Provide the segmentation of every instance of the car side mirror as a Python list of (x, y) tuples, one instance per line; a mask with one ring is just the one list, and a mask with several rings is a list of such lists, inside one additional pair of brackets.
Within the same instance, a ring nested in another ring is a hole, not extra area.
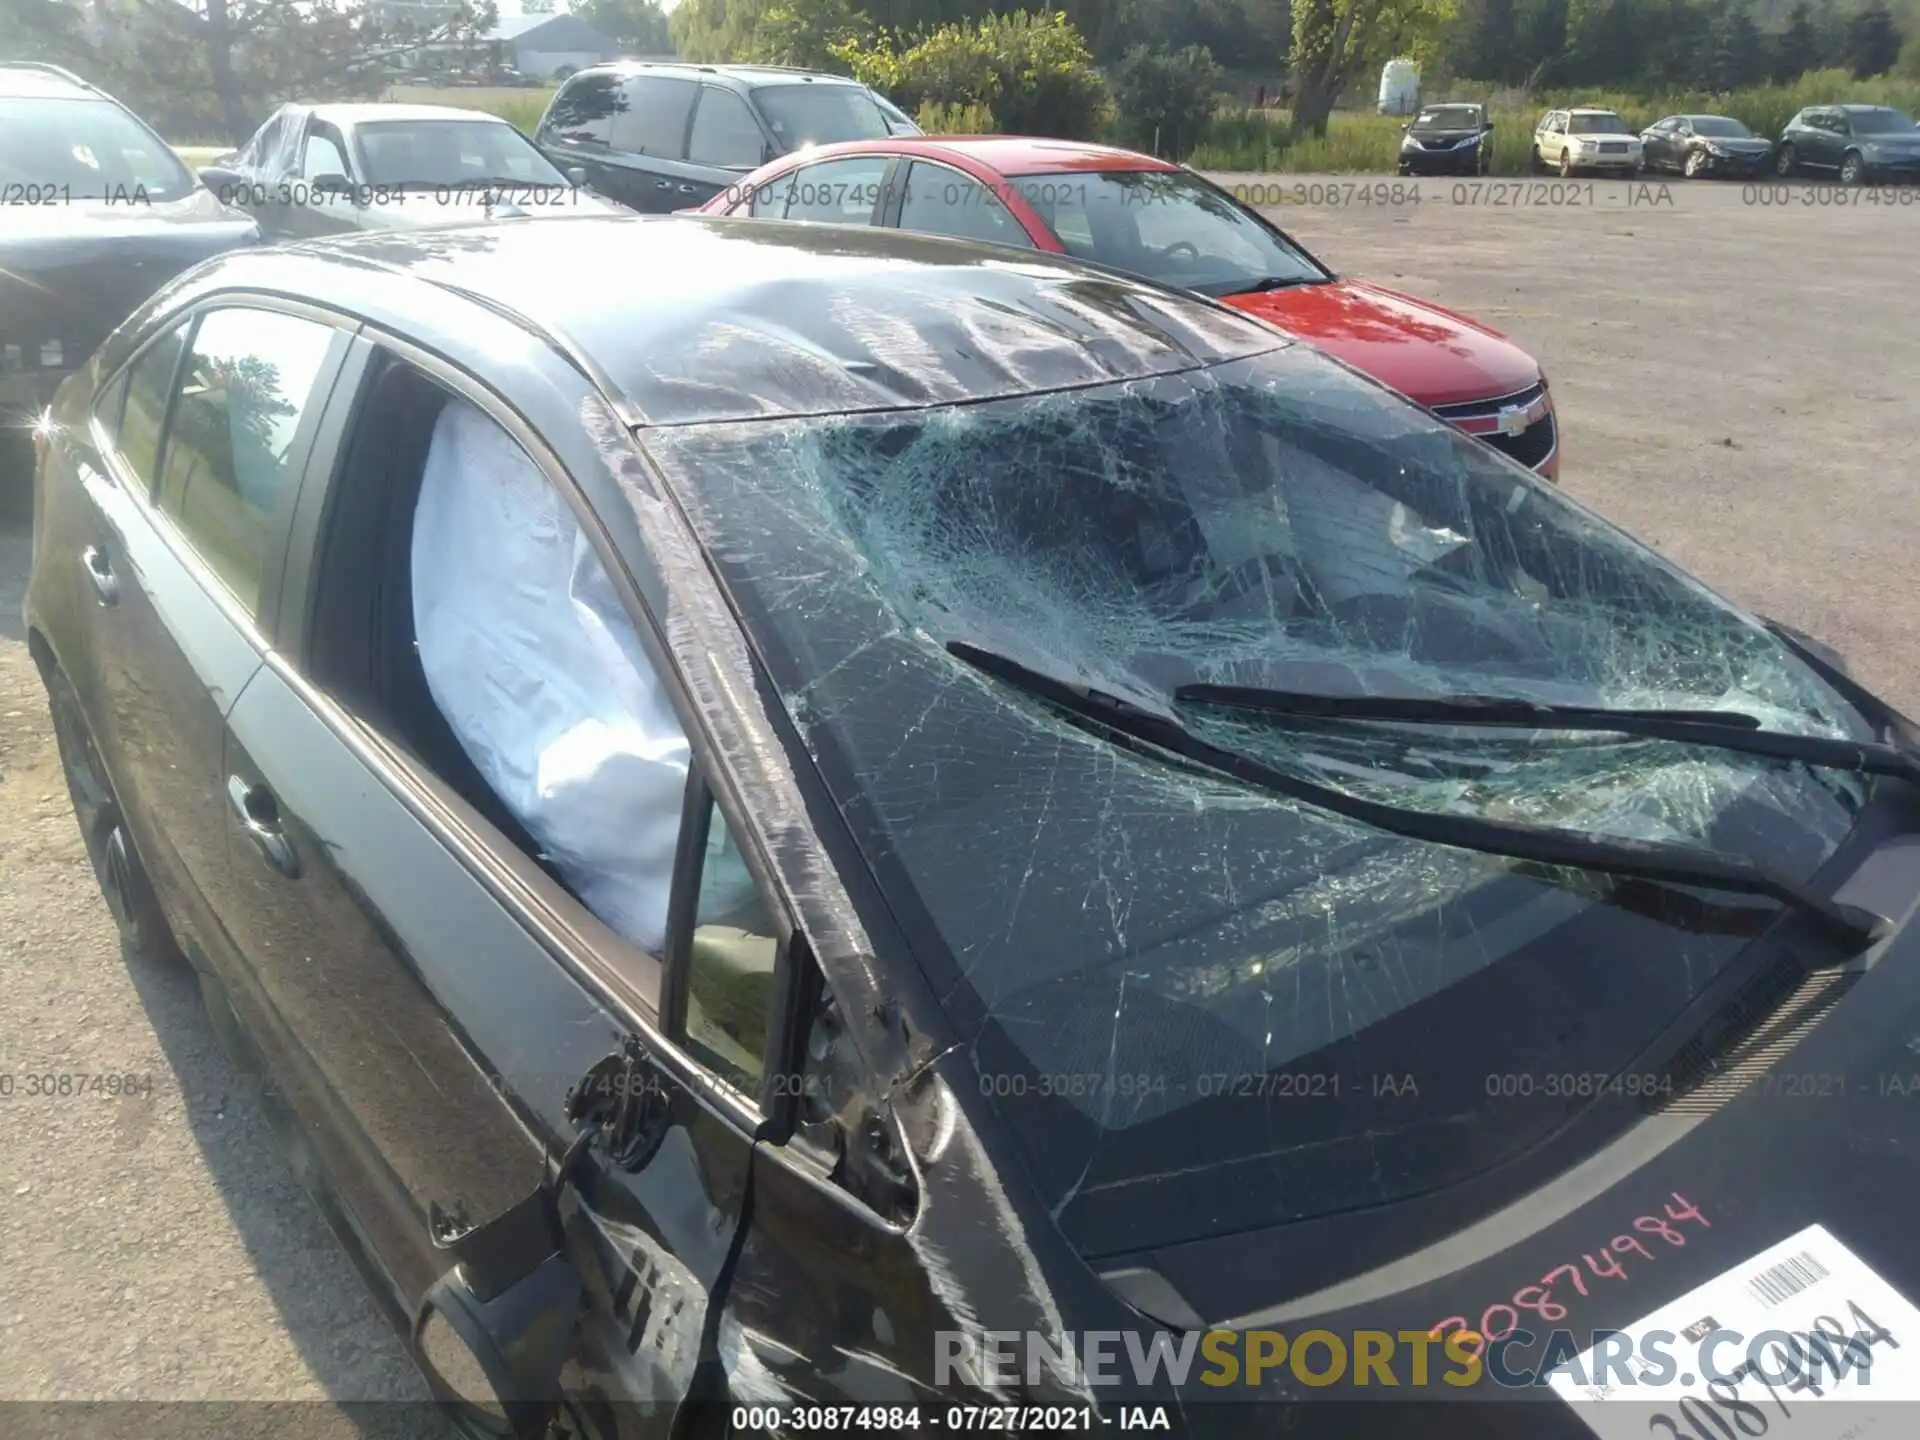
[(328, 172), (312, 177), (309, 182), (309, 188), (315, 193), (342, 194), (351, 192), (352, 184), (345, 174)]
[(584, 167), (576, 165), (568, 168), (565, 173), (568, 180), (575, 188), (585, 189), (587, 185), (587, 175)]
[(202, 183), (209, 188), (217, 191), (237, 185), (242, 178), (235, 172), (215, 165), (208, 165), (199, 168), (197, 174)]

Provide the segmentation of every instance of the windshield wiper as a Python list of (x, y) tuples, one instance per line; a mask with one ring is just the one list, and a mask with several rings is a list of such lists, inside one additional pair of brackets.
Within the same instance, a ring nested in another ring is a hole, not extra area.
[(1243, 287), (1223, 292), (1220, 298), (1270, 292), (1314, 282), (1313, 277), (1290, 277), (1268, 276)]
[(1416, 810), (1366, 799), (1295, 776), (1255, 758), (1202, 739), (1176, 719), (1100, 690), (1045, 674), (995, 651), (955, 640), (944, 648), (961, 661), (1077, 718), (1148, 743), (1248, 784), (1407, 838), (1548, 865), (1600, 872), (1646, 881), (1765, 896), (1808, 913), (1858, 952), (1891, 934), (1890, 921), (1860, 907), (1832, 899), (1746, 855), (1680, 844), (1588, 835), (1574, 831), (1481, 817)]
[(1817, 767), (1891, 776), (1920, 784), (1920, 758), (1905, 747), (1879, 742), (1799, 735), (1763, 729), (1756, 718), (1736, 711), (1644, 710), (1548, 704), (1470, 694), (1412, 698), (1334, 695), (1216, 684), (1188, 684), (1173, 691), (1176, 702), (1212, 704), (1271, 717), (1385, 722), (1417, 725), (1609, 732), (1744, 753)]

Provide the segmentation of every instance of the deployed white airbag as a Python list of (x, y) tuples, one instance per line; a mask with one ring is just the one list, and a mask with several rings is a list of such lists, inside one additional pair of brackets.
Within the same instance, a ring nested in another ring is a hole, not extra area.
[[(513, 439), (492, 420), (465, 402), (450, 399), (437, 422), (416, 511), (412, 545), (413, 609), (420, 656), (432, 695), (487, 783), (545, 850), (573, 891), (611, 928), (650, 952), (662, 946), (689, 756), (687, 738), (599, 560), (568, 507)], [(747, 879), (732, 854), (732, 889)]]

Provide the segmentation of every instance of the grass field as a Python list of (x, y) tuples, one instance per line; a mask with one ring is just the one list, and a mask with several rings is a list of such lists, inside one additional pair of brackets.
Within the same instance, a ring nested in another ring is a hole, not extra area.
[[(1795, 112), (1806, 105), (1841, 102), (1878, 103), (1920, 114), (1920, 82), (1890, 78), (1856, 82), (1841, 70), (1811, 73), (1788, 85), (1771, 85), (1723, 94), (1684, 92), (1655, 96), (1574, 92), (1493, 98), (1494, 173), (1519, 174), (1528, 170), (1533, 126), (1546, 110), (1575, 103), (1615, 108), (1637, 129), (1674, 113), (1719, 113), (1741, 119), (1760, 135), (1775, 137)], [(1301, 174), (1385, 173), (1394, 170), (1403, 122), (1400, 118), (1357, 111), (1335, 113), (1325, 137), (1294, 140), (1286, 111), (1245, 109), (1220, 111), (1206, 140), (1186, 159), (1197, 168), (1212, 171)], [(395, 87), (388, 100), (479, 109), (503, 117), (531, 136), (551, 96), (551, 89)], [(1455, 87), (1445, 98), (1463, 100), (1483, 98), (1466, 87)], [(213, 156), (223, 149), (179, 145), (180, 153)]]

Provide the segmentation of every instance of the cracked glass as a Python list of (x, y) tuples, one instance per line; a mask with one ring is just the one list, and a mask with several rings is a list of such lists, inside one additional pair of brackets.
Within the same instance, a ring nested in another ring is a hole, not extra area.
[(684, 503), (794, 722), (959, 1033), (985, 1102), (1002, 1111), (1059, 1225), (1086, 1254), (1106, 1254), (1403, 1199), (1474, 1175), (1553, 1133), (1590, 1096), (1516, 1101), (1504, 1075), (1620, 1073), (1780, 912), (1772, 901), (1547, 867), (1391, 835), (1087, 729), (953, 658), (955, 639), (1178, 717), (1205, 738), (1308, 780), (1392, 804), (1744, 852), (1804, 879), (1832, 855), (1867, 797), (1859, 777), (1698, 747), (1610, 735), (1276, 720), (1170, 698), (1194, 680), (1368, 696), (1479, 694), (1608, 707), (1741, 710), (1777, 731), (1867, 739), (1866, 722), (1755, 620), (1511, 461), (1316, 352), (1296, 346), (1196, 370), (980, 404), (650, 430), (642, 438)]

